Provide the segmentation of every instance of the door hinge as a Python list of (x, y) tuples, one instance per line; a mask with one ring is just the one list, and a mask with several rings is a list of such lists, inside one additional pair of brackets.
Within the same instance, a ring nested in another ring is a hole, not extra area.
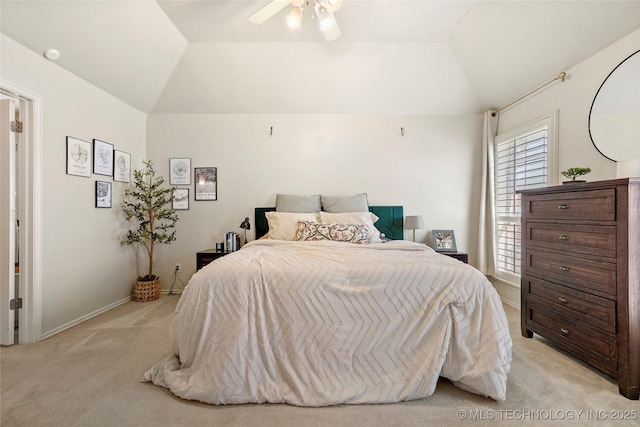
[(17, 133), (22, 133), (23, 131), (23, 122), (17, 121), (11, 121), (11, 131)]
[(10, 310), (21, 309), (23, 308), (23, 302), (22, 298), (16, 298), (18, 299), (14, 299), (10, 300)]

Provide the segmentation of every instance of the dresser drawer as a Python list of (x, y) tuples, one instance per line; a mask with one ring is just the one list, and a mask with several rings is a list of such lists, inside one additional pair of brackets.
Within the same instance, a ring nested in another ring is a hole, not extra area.
[(604, 225), (576, 225), (538, 222), (527, 222), (525, 233), (526, 245), (532, 247), (540, 247), (582, 254), (596, 255), (614, 259), (616, 256), (616, 227)]
[(528, 293), (528, 300), (544, 305), (553, 310), (574, 318), (579, 319), (584, 323), (611, 333), (616, 333), (616, 303), (612, 300), (545, 281), (540, 279), (524, 276), (522, 281), (523, 287), (523, 291)]
[(524, 261), (525, 274), (554, 282), (558, 282), (581, 290), (592, 291), (600, 295), (616, 297), (616, 264), (611, 262), (599, 261), (549, 252), (527, 249)]
[(555, 313), (544, 306), (531, 302), (528, 308), (528, 321), (534, 330), (581, 358), (611, 373), (617, 370), (617, 341), (614, 337), (593, 329), (578, 320)]
[(615, 221), (616, 217), (615, 192), (614, 188), (601, 190), (579, 191), (556, 194), (550, 194), (534, 195), (527, 197), (522, 206), (522, 216), (531, 219), (581, 220), (588, 221)]

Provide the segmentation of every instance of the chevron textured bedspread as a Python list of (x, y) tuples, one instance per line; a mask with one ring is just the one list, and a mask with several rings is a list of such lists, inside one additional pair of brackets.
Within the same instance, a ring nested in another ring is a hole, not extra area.
[(511, 342), (506, 317), (497, 293), (485, 277), (475, 269), (452, 258), (438, 254), (424, 245), (403, 241), (363, 245), (325, 241), (301, 242), (258, 240), (245, 245), (241, 250), (218, 259), (196, 273), (188, 283), (175, 311), (171, 334), (173, 354), (158, 362), (144, 374), (143, 379), (168, 388), (181, 398), (217, 404), (262, 403), (286, 403), (303, 406), (393, 402), (423, 398), (433, 393), (441, 375), (462, 389), (498, 400), (505, 399), (507, 375), (511, 361)]

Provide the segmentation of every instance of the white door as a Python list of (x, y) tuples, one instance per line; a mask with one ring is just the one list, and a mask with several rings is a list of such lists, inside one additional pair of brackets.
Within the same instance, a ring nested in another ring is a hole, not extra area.
[(15, 135), (11, 128), (11, 122), (15, 120), (15, 105), (13, 100), (5, 99), (0, 101), (0, 177), (2, 177), (0, 184), (0, 345), (14, 345), (15, 311), (10, 309), (10, 301), (14, 299), (15, 291), (15, 236), (16, 214), (15, 156), (16, 150)]

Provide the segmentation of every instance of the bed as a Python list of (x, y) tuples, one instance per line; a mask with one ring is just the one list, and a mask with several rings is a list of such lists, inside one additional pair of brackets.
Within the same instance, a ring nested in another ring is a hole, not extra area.
[[(361, 245), (330, 240), (303, 241), (262, 238), (248, 243), (240, 250), (220, 258), (198, 271), (189, 281), (175, 311), (171, 332), (172, 353), (152, 366), (143, 376), (143, 380), (168, 388), (178, 397), (214, 404), (285, 403), (301, 406), (322, 406), (342, 404), (387, 403), (424, 398), (434, 393), (439, 377), (445, 377), (461, 389), (497, 400), (505, 400), (507, 375), (511, 361), (511, 344), (506, 317), (496, 291), (484, 276), (472, 267), (452, 258), (437, 253), (425, 245), (402, 240), (402, 206), (371, 207), (377, 220), (375, 224), (389, 238)], [(274, 208), (256, 208), (256, 235), (268, 231), (268, 222), (263, 219)]]

